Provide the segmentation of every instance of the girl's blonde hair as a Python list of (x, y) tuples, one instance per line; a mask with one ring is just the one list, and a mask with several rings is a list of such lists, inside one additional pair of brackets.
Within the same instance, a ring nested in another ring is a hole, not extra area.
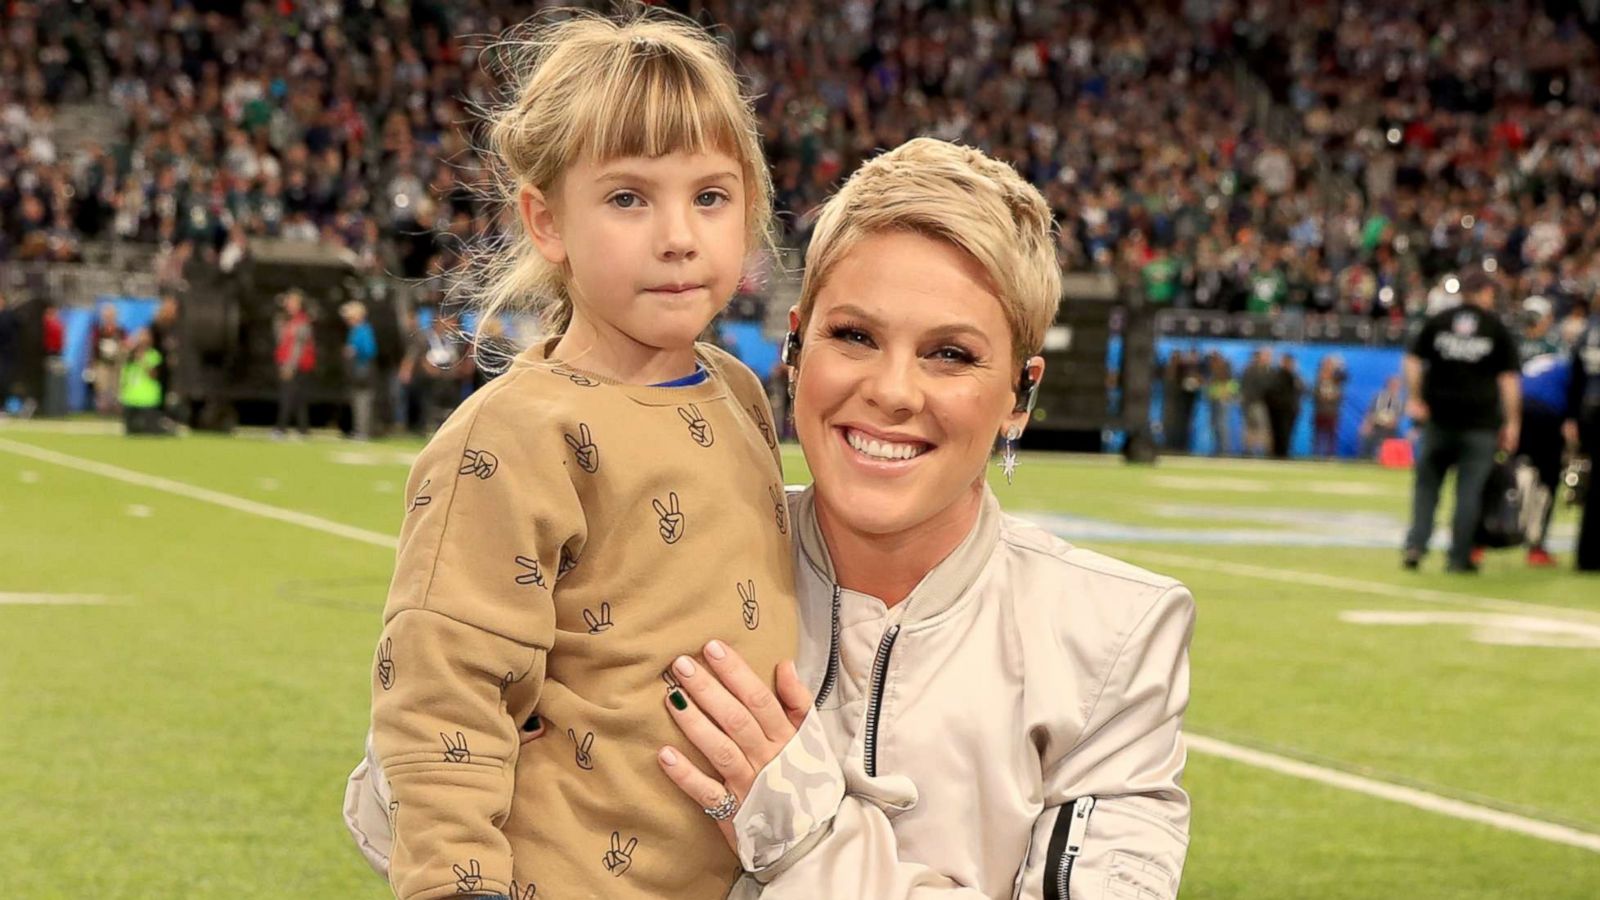
[(476, 309), (481, 323), (505, 311), (537, 313), (547, 335), (562, 335), (572, 320), (572, 306), (565, 268), (548, 263), (523, 232), (517, 208), (521, 188), (527, 184), (552, 197), (569, 167), (586, 158), (603, 162), (624, 157), (656, 157), (673, 153), (723, 152), (741, 165), (746, 200), (747, 250), (771, 245), (772, 189), (752, 105), (734, 70), (731, 53), (696, 23), (673, 14), (641, 9), (619, 17), (569, 10), (561, 21), (524, 23), (487, 50), (507, 89), (499, 106), (481, 110), (488, 126), (482, 160), (488, 169), (487, 198), (500, 206), (504, 230), (469, 252), (461, 274), (451, 283), (452, 300)]
[(909, 231), (949, 243), (970, 255), (982, 266), (998, 296), (1010, 327), (1015, 361), (1022, 362), (1042, 349), (1044, 333), (1056, 316), (1061, 292), (1061, 276), (1055, 250), (1055, 230), (1051, 210), (1040, 193), (1007, 164), (993, 159), (978, 150), (931, 138), (916, 138), (863, 164), (827, 202), (818, 216), (807, 256), (798, 309), (802, 330), (809, 321), (817, 296), (834, 268), (865, 236)]

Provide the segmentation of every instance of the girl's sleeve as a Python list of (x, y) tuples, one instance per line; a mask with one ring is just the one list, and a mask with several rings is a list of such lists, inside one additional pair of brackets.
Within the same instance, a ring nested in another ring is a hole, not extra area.
[(372, 677), (373, 747), (393, 794), (389, 810), (395, 838), (388, 875), (397, 897), (407, 900), (510, 892), (511, 854), (500, 829), (510, 809), (520, 727), (537, 704), (554, 627), (553, 589), (562, 546), (583, 540), (583, 518), (573, 486), (564, 473), (560, 427), (514, 405), (498, 383), (474, 398), (446, 424), (417, 459), (408, 481), (405, 520)]
[[(1043, 778), (1044, 807), (1034, 822), (1030, 847), (1007, 896), (1028, 900), (1111, 900), (1121, 897), (1174, 900), (1188, 844), (1189, 800), (1179, 783), (1186, 755), (1180, 725), (1189, 695), (1188, 648), (1194, 622), (1194, 602), (1187, 588), (1175, 586), (1149, 596), (1147, 609), (1125, 636), (1109, 667), (1082, 734), (1045, 755)], [(924, 862), (902, 859), (890, 813), (917, 803), (917, 787), (900, 775), (869, 779), (841, 764), (828, 745), (814, 710), (781, 754), (762, 770), (734, 821), (739, 855), (747, 876), (736, 885), (729, 900), (782, 900), (821, 897), (849, 900), (993, 900), (981, 890), (955, 881)], [(982, 828), (982, 822), (952, 820), (948, 827), (962, 833)]]

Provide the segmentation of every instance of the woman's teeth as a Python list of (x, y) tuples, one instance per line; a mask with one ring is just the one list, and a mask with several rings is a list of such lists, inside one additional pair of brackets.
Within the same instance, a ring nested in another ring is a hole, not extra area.
[(882, 441), (870, 438), (852, 430), (846, 430), (847, 441), (856, 451), (871, 458), (889, 460), (900, 460), (913, 458), (924, 452), (927, 447), (917, 444), (905, 444)]

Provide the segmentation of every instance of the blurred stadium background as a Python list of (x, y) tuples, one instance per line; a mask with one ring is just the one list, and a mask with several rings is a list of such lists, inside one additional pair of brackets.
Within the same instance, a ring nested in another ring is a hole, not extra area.
[[(704, 2), (670, 4), (721, 29), (755, 88), (782, 221), (781, 252), (755, 264), (715, 335), (784, 393), (775, 358), (815, 206), (867, 156), (922, 133), (973, 144), (1018, 166), (1055, 207), (1068, 299), (1047, 347), (1052, 362), (1016, 486), (995, 485), (1006, 505), (1074, 541), (1186, 579), (1199, 599), (1189, 785), (1196, 805), (1185, 898), (1600, 897), (1600, 584), (1565, 566), (1577, 517), (1558, 510), (1549, 545), (1564, 565), (1532, 569), (1518, 552), (1490, 553), (1477, 581), (1398, 569), (1411, 483), (1399, 447), (1382, 466), (1381, 394), (1425, 313), (1452, 303), (1468, 273), (1487, 273), (1519, 330), (1529, 296), (1546, 299), (1555, 340), (1574, 339), (1600, 284), (1600, 2), (1043, 2)], [(505, 224), (475, 195), (472, 107), (498, 90), (476, 47), (545, 4), (492, 0), (0, 1), (0, 478), (0, 897), (385, 897), (349, 843), (336, 810), (367, 721), (366, 667), (390, 569), (406, 468), (436, 418), (494, 373), (478, 362), (528, 331), (513, 318), (490, 340), (462, 340), (439, 303), (465, 243)], [(309, 441), (275, 442), (274, 325), (287, 288), (308, 298), (318, 351)], [(161, 352), (166, 441), (123, 437), (113, 383), (131, 336), (147, 327)], [(359, 300), (375, 330), (376, 441), (352, 441), (341, 304)], [(1265, 347), (1285, 410), (1282, 455), (1332, 459), (1261, 460), (1246, 444), (1240, 402), (1250, 356)], [(805, 481), (804, 458), (788, 448), (787, 477)]]

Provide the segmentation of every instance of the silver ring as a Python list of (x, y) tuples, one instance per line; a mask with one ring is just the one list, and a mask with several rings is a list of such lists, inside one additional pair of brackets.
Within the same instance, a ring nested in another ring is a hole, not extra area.
[(735, 795), (730, 791), (720, 800), (716, 806), (704, 808), (703, 811), (715, 821), (725, 821), (732, 818), (738, 810), (739, 802)]

